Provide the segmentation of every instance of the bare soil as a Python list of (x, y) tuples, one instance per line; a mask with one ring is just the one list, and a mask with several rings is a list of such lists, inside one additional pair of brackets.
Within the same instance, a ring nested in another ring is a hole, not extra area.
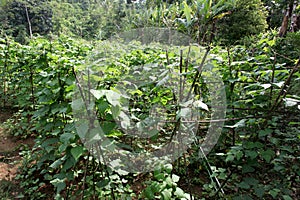
[(9, 134), (9, 131), (4, 128), (4, 122), (14, 114), (10, 111), (4, 110), (0, 110), (0, 194), (0, 199), (13, 199), (18, 193), (18, 186), (17, 188), (18, 183), (15, 179), (16, 176), (22, 163), (22, 157), (18, 154), (23, 149), (25, 145), (33, 146), (34, 142), (33, 138), (24, 139), (13, 136)]

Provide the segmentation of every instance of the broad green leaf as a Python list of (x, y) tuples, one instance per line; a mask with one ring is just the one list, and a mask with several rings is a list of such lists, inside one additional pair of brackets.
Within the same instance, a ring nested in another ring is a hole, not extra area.
[(77, 161), (82, 154), (84, 153), (84, 148), (81, 146), (75, 146), (77, 147), (73, 147), (71, 150), (71, 153), (75, 160)]
[(156, 182), (152, 182), (151, 187), (152, 191), (156, 193), (159, 192), (160, 192), (166, 187), (166, 183), (164, 181), (163, 183), (155, 181)]
[(252, 177), (246, 177), (242, 180), (244, 180), (244, 182), (250, 185), (256, 186), (259, 182), (258, 180)]
[(97, 90), (91, 89), (90, 91), (96, 99), (100, 99), (102, 97), (106, 94), (107, 90)]
[(248, 165), (249, 164), (244, 164), (242, 167), (242, 173), (245, 173), (254, 172), (255, 170), (253, 167)]
[(252, 159), (256, 158), (258, 155), (258, 153), (256, 151), (252, 150), (247, 150), (246, 152), (245, 150), (245, 155), (250, 157)]
[(99, 180), (101, 181), (97, 182), (97, 186), (101, 188), (103, 188), (109, 184), (109, 182), (110, 182), (108, 178), (107, 178), (103, 180)]
[(264, 187), (263, 186), (259, 186), (259, 185), (255, 187), (254, 190), (256, 195), (260, 198), (264, 195), (265, 191)]
[(259, 137), (262, 137), (270, 135), (273, 131), (272, 129), (268, 129), (268, 128), (264, 130), (260, 130), (259, 133)]
[(172, 188), (168, 188), (170, 189), (166, 189), (162, 191), (162, 195), (164, 200), (171, 200), (172, 198)]
[(130, 118), (125, 112), (121, 111), (119, 115), (119, 116), (121, 123), (121, 127), (125, 129), (126, 131), (129, 127), (130, 128), (131, 123)]
[(233, 156), (235, 155), (231, 155), (231, 154), (227, 156), (225, 160), (226, 162), (233, 161), (235, 157)]
[(296, 99), (290, 98), (285, 98), (284, 101), (285, 101), (285, 105), (289, 107), (297, 105), (299, 102), (300, 104), (300, 101)]
[(89, 145), (96, 143), (96, 142), (101, 140), (101, 139), (104, 135), (104, 134), (101, 128), (96, 128), (89, 130), (84, 139), (89, 143)]
[(184, 10), (183, 10), (187, 20), (187, 23), (190, 24), (191, 22), (192, 9), (190, 7), (186, 2), (186, 1), (183, 2), (184, 8)]
[(270, 190), (269, 193), (274, 199), (275, 199), (280, 191), (280, 190), (275, 188), (275, 189)]
[(62, 166), (62, 171), (65, 172), (75, 165), (77, 160), (74, 159), (73, 156), (69, 156), (65, 162)]
[(272, 149), (267, 149), (267, 150), (262, 152), (261, 154), (262, 158), (266, 160), (266, 162), (270, 163), (271, 159), (273, 158), (275, 154), (274, 151), (270, 150)]
[(172, 179), (170, 178), (172, 177), (166, 177), (165, 181), (164, 182), (170, 187), (172, 187), (174, 184)]
[(108, 134), (115, 128), (116, 124), (115, 122), (102, 122), (101, 125), (101, 127), (103, 131), (106, 135)]
[(158, 173), (153, 176), (156, 178), (156, 180), (160, 181), (164, 180), (165, 176), (164, 173), (160, 172), (162, 173)]
[(245, 125), (246, 119), (243, 119), (241, 120), (235, 124), (231, 126), (226, 126), (224, 127), (233, 128), (244, 127)]
[(164, 167), (165, 171), (169, 174), (170, 174), (173, 168), (172, 164), (165, 164)]
[(284, 85), (284, 83), (286, 82), (282, 81), (278, 83), (272, 83), (275, 85), (280, 88)]
[(191, 108), (181, 108), (177, 115), (176, 116), (176, 120), (180, 119), (181, 118), (189, 118), (187, 117), (191, 116)]
[(198, 100), (193, 103), (195, 107), (203, 109), (207, 111), (209, 111), (209, 109), (207, 105), (201, 101), (199, 100)]
[(62, 163), (63, 161), (60, 159), (59, 159), (55, 161), (48, 167), (55, 169), (59, 167)]
[(291, 197), (288, 195), (284, 195), (282, 196), (284, 200), (293, 200), (292, 197)]
[(97, 101), (97, 106), (100, 113), (101, 114), (103, 114), (106, 110), (107, 109), (109, 108), (109, 104), (105, 101), (102, 101), (98, 103)]
[(174, 174), (172, 174), (172, 178), (173, 182), (177, 183), (179, 181), (180, 177)]
[(239, 186), (237, 187), (244, 189), (249, 189), (250, 187), (251, 186), (247, 183), (243, 181), (237, 185)]
[(69, 143), (71, 139), (74, 139), (75, 137), (75, 135), (71, 133), (66, 132), (64, 133), (60, 136), (60, 141), (64, 143)]
[(174, 193), (175, 196), (179, 198), (184, 198), (185, 197), (185, 193), (181, 188), (177, 187), (176, 188), (176, 189)]
[(248, 195), (238, 195), (240, 196), (233, 197), (233, 200), (254, 200)]
[(152, 191), (151, 187), (147, 187), (144, 191), (145, 197), (149, 199), (149, 200), (154, 199), (155, 199), (155, 196), (153, 192)]
[(261, 86), (265, 89), (267, 89), (271, 87), (271, 84), (263, 84), (259, 85)]
[(111, 90), (107, 90), (106, 92), (106, 96), (107, 100), (111, 105), (116, 106), (120, 106), (120, 102), (121, 94), (120, 94), (116, 92)]
[(59, 193), (64, 189), (65, 189), (66, 185), (64, 180), (63, 179), (59, 179), (57, 178), (55, 179), (50, 181), (51, 184), (56, 187), (56, 192)]
[(81, 100), (83, 99), (75, 99), (77, 100), (73, 100), (72, 103), (72, 109), (77, 110), (82, 110), (85, 106), (83, 101)]

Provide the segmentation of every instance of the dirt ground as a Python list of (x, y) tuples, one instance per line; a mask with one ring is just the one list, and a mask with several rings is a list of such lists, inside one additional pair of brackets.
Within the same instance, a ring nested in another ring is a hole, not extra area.
[(17, 139), (11, 136), (7, 136), (7, 132), (6, 134), (4, 129), (0, 127), (0, 181), (4, 179), (11, 181), (13, 180), (16, 174), (18, 168), (20, 164), (21, 158), (19, 155), (19, 151), (23, 148), (23, 145), (33, 145), (33, 141), (32, 139), (20, 140), (22, 139)]
[[(9, 131), (4, 128), (4, 122), (12, 116), (11, 112), (3, 110), (0, 110), (0, 193), (6, 192), (10, 192), (12, 194), (5, 194), (4, 197), (2, 193), (0, 196), (0, 199), (4, 198), (5, 199), (10, 199), (14, 197), (18, 193), (13, 191), (7, 191), (12, 188), (17, 188), (17, 182), (15, 178), (18, 172), (18, 168), (22, 165), (21, 164), (22, 159), (19, 153), (25, 145), (33, 146), (34, 142), (32, 138), (24, 139), (18, 138), (13, 136), (9, 134)], [(11, 195), (12, 197), (8, 197), (8, 195)]]

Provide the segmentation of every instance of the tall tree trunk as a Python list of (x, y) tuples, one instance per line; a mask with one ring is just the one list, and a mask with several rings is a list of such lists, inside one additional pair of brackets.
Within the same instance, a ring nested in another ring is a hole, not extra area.
[(28, 8), (27, 8), (26, 4), (24, 4), (25, 8), (26, 17), (28, 24), (29, 31), (30, 37), (31, 39), (33, 37), (32, 33), (32, 29), (30, 20), (28, 12)]
[(294, 1), (293, 7), (293, 11), (291, 19), (291, 32), (295, 32), (299, 30), (300, 26), (299, 23), (300, 25), (300, 15), (297, 15), (295, 12), (298, 5), (298, 1)]
[(285, 16), (283, 17), (282, 24), (280, 28), (279, 35), (281, 37), (285, 36), (288, 30), (289, 19), (290, 19), (292, 15), (294, 2), (292, 1), (290, 1), (285, 13)]

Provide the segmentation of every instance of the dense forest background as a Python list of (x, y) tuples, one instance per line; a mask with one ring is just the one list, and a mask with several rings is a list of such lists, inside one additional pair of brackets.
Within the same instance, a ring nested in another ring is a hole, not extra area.
[[(0, 179), (0, 199), (203, 199), (232, 199), (236, 200), (261, 199), (300, 199), (300, 71), (300, 2), (296, 0), (146, 0), (77, 0), (0, 0), (0, 11), (0, 113), (11, 113), (0, 127), (0, 133), (5, 130), (5, 136), (24, 140), (30, 138), (34, 141), (33, 145), (20, 145), (11, 151), (17, 152), (21, 159), (12, 161), (8, 152), (0, 151), (0, 161), (11, 166), (21, 166), (13, 179)], [(145, 173), (117, 172), (94, 157), (83, 143), (74, 124), (74, 103), (72, 99), (83, 66), (89, 64), (90, 55), (103, 59), (101, 65), (92, 66), (104, 73), (98, 80), (97, 93), (91, 93), (96, 99), (97, 118), (106, 136), (133, 151), (142, 151), (141, 146), (151, 149), (159, 149), (164, 142), (171, 141), (178, 122), (185, 114), (178, 108), (178, 102), (159, 84), (168, 77), (163, 76), (135, 91), (139, 96), (135, 100), (133, 120), (142, 121), (149, 110), (149, 105), (159, 104), (165, 107), (170, 121), (175, 118), (177, 122), (162, 128), (160, 132), (146, 141), (126, 135), (113, 120), (120, 112), (115, 111), (123, 104), (115, 92), (114, 83), (136, 66), (150, 64), (167, 69), (171, 67), (189, 82), (204, 111), (194, 142), (186, 153), (172, 163), (152, 167), (154, 171)], [(158, 45), (146, 46), (140, 43), (133, 43), (128, 46), (108, 42), (115, 34), (145, 27), (155, 27), (172, 29), (193, 39), (204, 51), (199, 62), (192, 62), (174, 49), (165, 50)], [(204, 157), (201, 153), (200, 143), (208, 130), (210, 116), (206, 113), (211, 107), (210, 95), (204, 73), (197, 71), (210, 63), (216, 67), (225, 86), (227, 105), (222, 134), (213, 150)], [(112, 53), (103, 58), (100, 54), (109, 48)], [(205, 56), (210, 55), (209, 62)]]

